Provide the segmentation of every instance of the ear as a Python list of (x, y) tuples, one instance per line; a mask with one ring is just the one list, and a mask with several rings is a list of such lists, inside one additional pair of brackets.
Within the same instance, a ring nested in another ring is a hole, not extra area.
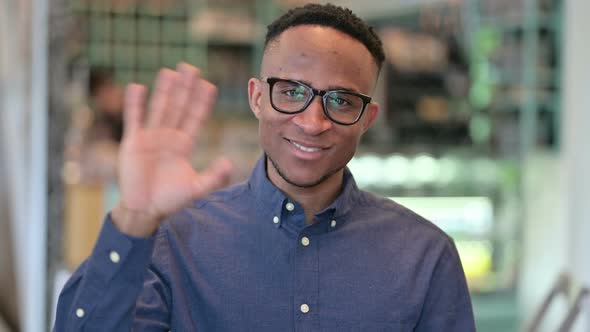
[(262, 82), (256, 78), (250, 78), (248, 82), (248, 91), (249, 105), (256, 118), (259, 119), (261, 111)]
[(363, 115), (362, 122), (362, 132), (363, 134), (369, 129), (376, 118), (378, 114), (380, 109), (378, 104), (374, 102), (372, 102), (366, 105), (366, 107), (365, 114)]

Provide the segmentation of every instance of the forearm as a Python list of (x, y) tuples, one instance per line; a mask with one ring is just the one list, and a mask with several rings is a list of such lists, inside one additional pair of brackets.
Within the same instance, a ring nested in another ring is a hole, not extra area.
[(151, 259), (154, 242), (154, 238), (138, 239), (131, 238), (118, 231), (111, 221), (107, 218), (92, 254), (79, 268), (65, 286), (60, 295), (56, 314), (55, 331), (80, 331), (84, 330), (119, 331), (128, 331), (133, 321), (133, 314), (138, 296), (141, 292)]

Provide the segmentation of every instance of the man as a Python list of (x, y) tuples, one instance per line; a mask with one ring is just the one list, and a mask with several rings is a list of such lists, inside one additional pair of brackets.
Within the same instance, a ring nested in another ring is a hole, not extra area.
[(353, 156), (362, 134), (371, 126), (379, 107), (370, 100), (384, 56), (381, 43), (372, 29), (346, 9), (329, 5), (310, 5), (290, 11), (269, 26), (260, 77), (248, 80), (249, 105), (259, 122), (259, 137), (264, 153), (247, 182), (207, 195), (210, 191), (223, 184), (231, 168), (223, 159), (204, 172), (194, 173), (189, 160), (193, 138), (214, 103), (215, 87), (199, 77), (197, 70), (183, 63), (176, 72), (161, 71), (146, 114), (144, 110), (145, 89), (132, 84), (127, 91), (125, 128), (119, 171), (122, 200), (105, 222), (93, 253), (72, 277), (60, 296), (55, 330), (62, 331), (145, 331), (475, 331), (471, 306), (462, 268), (452, 240), (429, 222), (393, 202), (359, 190), (345, 166)]
[(89, 139), (94, 140), (107, 140), (118, 143), (121, 141), (123, 132), (123, 115), (122, 115), (124, 95), (124, 88), (115, 82), (114, 72), (109, 69), (100, 67), (95, 67), (90, 70), (88, 87), (91, 106), (94, 111), (94, 122)]
[[(85, 184), (108, 184), (115, 181), (117, 176), (118, 152), (123, 133), (123, 116), (124, 88), (116, 83), (113, 71), (106, 68), (97, 67), (90, 70), (88, 87), (90, 108), (92, 109), (91, 121), (88, 127), (84, 127), (82, 131), (82, 141), (73, 140), (71, 148), (83, 152), (79, 155), (68, 156), (81, 165), (81, 182)], [(89, 116), (85, 108), (74, 115), (79, 119), (73, 121), (79, 121)]]

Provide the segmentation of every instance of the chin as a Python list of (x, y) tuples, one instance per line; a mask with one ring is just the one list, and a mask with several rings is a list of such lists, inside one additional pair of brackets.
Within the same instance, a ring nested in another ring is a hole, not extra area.
[(281, 177), (288, 183), (294, 186), (302, 188), (310, 188), (315, 187), (321, 184), (328, 177), (326, 176), (317, 178), (317, 177), (312, 179), (308, 178), (302, 179), (293, 178), (289, 178), (285, 176)]
[(301, 170), (303, 169), (289, 169), (289, 167), (283, 167), (279, 165), (271, 158), (269, 158), (274, 168), (280, 177), (286, 182), (291, 185), (302, 188), (310, 188), (318, 186), (331, 177), (335, 174), (339, 172), (342, 168), (337, 169), (332, 171), (328, 171), (319, 173), (323, 175), (318, 175), (317, 169)]

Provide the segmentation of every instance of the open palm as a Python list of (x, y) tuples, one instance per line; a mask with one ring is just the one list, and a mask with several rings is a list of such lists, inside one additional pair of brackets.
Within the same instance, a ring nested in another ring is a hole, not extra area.
[(197, 69), (187, 64), (180, 64), (177, 71), (166, 69), (160, 70), (149, 104), (149, 112), (145, 111), (146, 90), (142, 85), (132, 84), (127, 87), (125, 102), (125, 130), (119, 156), (119, 183), (121, 194), (121, 204), (126, 209), (143, 213), (156, 223), (167, 216), (177, 211), (194, 199), (200, 198), (223, 185), (227, 182), (231, 166), (228, 161), (221, 159), (215, 162), (207, 169), (201, 172), (195, 171), (190, 163), (195, 137), (213, 107), (216, 97), (216, 90), (215, 86), (201, 78)]

